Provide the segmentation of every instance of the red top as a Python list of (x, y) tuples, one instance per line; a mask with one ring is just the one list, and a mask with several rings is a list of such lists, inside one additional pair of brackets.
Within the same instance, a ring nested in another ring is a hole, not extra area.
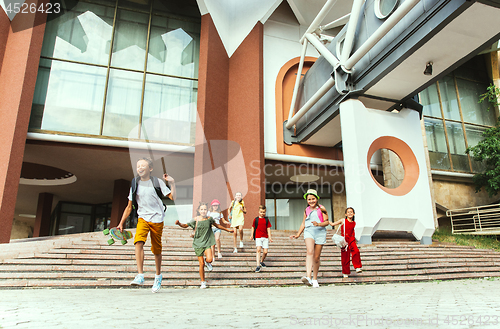
[(267, 228), (272, 226), (270, 222), (270, 220), (267, 226), (266, 225), (267, 218), (265, 216), (264, 218), (256, 217), (253, 222), (252, 227), (255, 228), (255, 225), (257, 220), (259, 221), (255, 233), (255, 238), (268, 238)]
[(346, 242), (351, 243), (349, 242), (355, 241), (355, 234), (354, 230), (356, 223), (355, 221), (351, 222), (349, 220), (345, 219), (345, 229), (345, 236), (344, 233), (344, 227), (340, 227), (341, 235), (345, 237)]

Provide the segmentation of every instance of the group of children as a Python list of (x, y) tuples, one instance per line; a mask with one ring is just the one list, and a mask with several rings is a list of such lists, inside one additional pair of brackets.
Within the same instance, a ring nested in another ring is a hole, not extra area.
[[(143, 266), (144, 262), (144, 246), (149, 232), (151, 239), (151, 250), (155, 257), (156, 274), (152, 289), (154, 293), (160, 290), (162, 281), (161, 266), (162, 237), (164, 214), (162, 196), (175, 200), (176, 194), (174, 178), (165, 173), (162, 180), (150, 175), (153, 170), (153, 162), (147, 158), (138, 160), (136, 169), (138, 175), (132, 182), (129, 195), (129, 201), (118, 227), (121, 231), (127, 218), (134, 210), (138, 218), (137, 228), (134, 243), (138, 273), (130, 285), (140, 285), (144, 284)], [(355, 224), (353, 207), (347, 208), (344, 218), (332, 223), (329, 219), (325, 207), (319, 204), (319, 196), (315, 190), (309, 189), (304, 195), (308, 205), (304, 212), (303, 221), (296, 235), (289, 236), (293, 239), (298, 239), (303, 232), (307, 251), (306, 258), (306, 275), (301, 279), (303, 283), (314, 288), (319, 287), (317, 279), (320, 263), (320, 257), (323, 246), (326, 242), (326, 227), (342, 224), (342, 232), (347, 244), (341, 251), (342, 273), (345, 278), (350, 274), (350, 255), (356, 272), (361, 272), (360, 254), (356, 244), (354, 233)], [(205, 267), (211, 272), (216, 246), (218, 258), (222, 258), (220, 246), (220, 238), (221, 230), (233, 233), (234, 253), (237, 253), (237, 243), (238, 231), (240, 238), (240, 248), (243, 248), (243, 235), (244, 215), (247, 211), (243, 202), (241, 193), (237, 192), (230, 206), (228, 218), (230, 222), (225, 220), (220, 207), (220, 203), (217, 199), (213, 200), (209, 207), (207, 203), (201, 202), (196, 211), (197, 216), (186, 224), (176, 221), (175, 224), (183, 228), (193, 228), (193, 247), (199, 262), (199, 271), (202, 289), (207, 287), (205, 279)], [(266, 215), (266, 207), (261, 205), (258, 212), (259, 216), (254, 219), (252, 226), (250, 240), (255, 240), (256, 248), (256, 267), (255, 272), (260, 272), (262, 268), (266, 266), (264, 262), (268, 252), (269, 244), (272, 240), (271, 235), (271, 224)], [(223, 226), (231, 224), (230, 228)]]

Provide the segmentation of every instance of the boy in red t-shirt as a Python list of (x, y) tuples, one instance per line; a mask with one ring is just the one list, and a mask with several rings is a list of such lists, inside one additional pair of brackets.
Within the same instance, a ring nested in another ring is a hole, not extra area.
[[(255, 239), (256, 243), (256, 262), (257, 266), (255, 272), (260, 272), (261, 268), (266, 266), (264, 262), (267, 255), (269, 246), (269, 242), (273, 242), (271, 236), (271, 224), (268, 218), (265, 217), (266, 213), (266, 207), (263, 205), (259, 205), (259, 217), (256, 217), (253, 222), (251, 234), (251, 239)], [(261, 260), (261, 249), (263, 249), (263, 254)]]

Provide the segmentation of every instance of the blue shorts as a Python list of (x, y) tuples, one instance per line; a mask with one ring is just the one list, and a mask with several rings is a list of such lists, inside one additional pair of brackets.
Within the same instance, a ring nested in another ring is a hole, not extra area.
[(304, 231), (304, 239), (310, 238), (314, 239), (316, 245), (322, 245), (326, 244), (326, 237), (327, 233), (326, 228), (322, 227), (307, 227)]

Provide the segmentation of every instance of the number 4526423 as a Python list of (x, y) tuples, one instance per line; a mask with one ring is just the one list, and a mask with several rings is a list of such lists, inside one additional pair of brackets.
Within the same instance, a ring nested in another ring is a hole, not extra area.
[(10, 3), (4, 8), (7, 14), (13, 13), (17, 14), (22, 13), (37, 13), (37, 12), (50, 14), (53, 13), (58, 13), (61, 11), (61, 7), (60, 3), (43, 3), (39, 5), (35, 3), (28, 4), (26, 3)]

